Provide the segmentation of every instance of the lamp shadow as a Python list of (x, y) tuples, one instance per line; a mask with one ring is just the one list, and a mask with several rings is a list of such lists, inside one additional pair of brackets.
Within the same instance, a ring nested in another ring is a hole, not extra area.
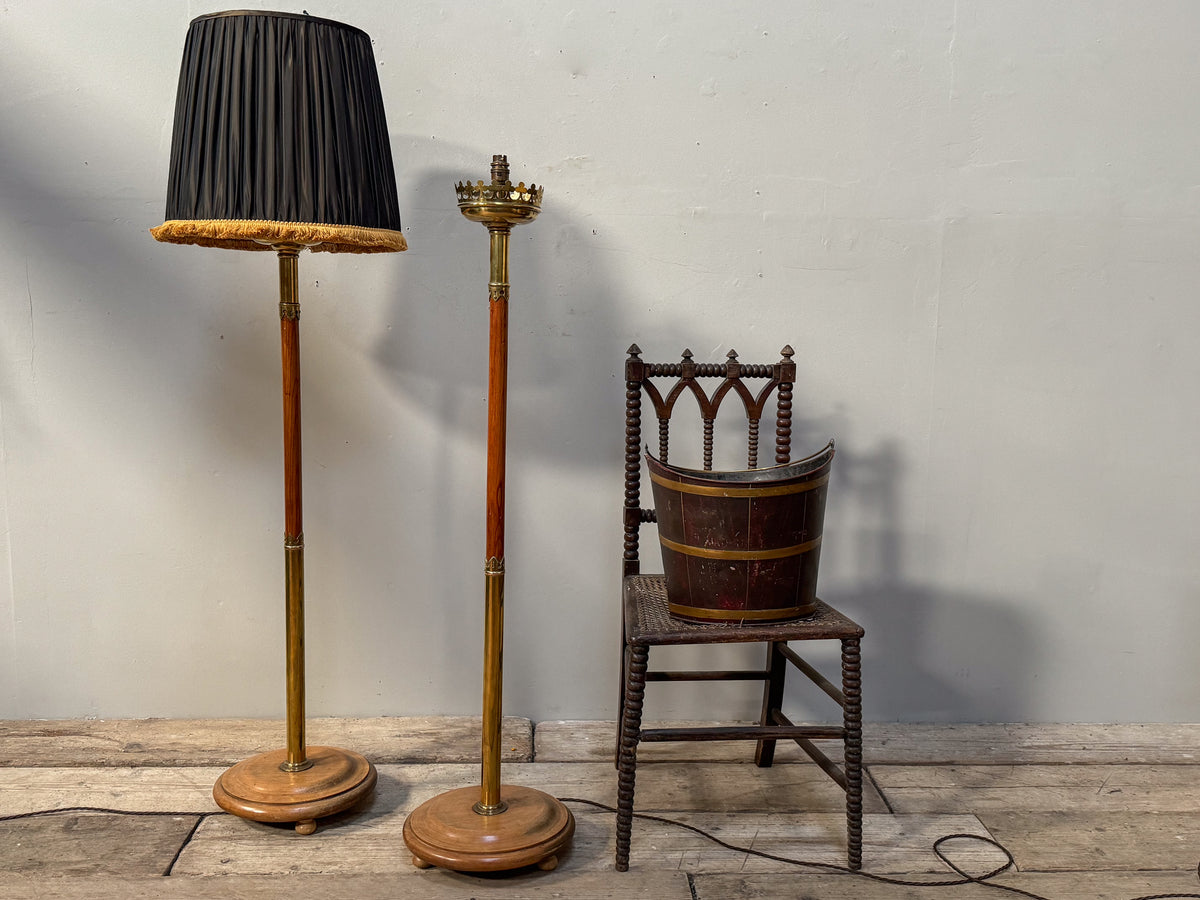
[[(620, 524), (617, 518), (600, 522), (598, 531), (611, 524), (610, 538), (589, 539), (587, 558), (547, 550), (570, 529), (590, 529), (585, 510), (562, 511), (583, 482), (601, 482), (612, 502), (605, 509), (619, 509), (622, 488), (623, 408), (611, 402), (623, 381), (623, 345), (612, 338), (622, 330), (623, 290), (608, 277), (594, 233), (549, 184), (537, 220), (512, 228), (509, 257), (510, 290), (507, 359), (506, 583), (513, 602), (507, 605), (506, 707), (516, 715), (545, 703), (564, 704), (563, 692), (544, 673), (571, 664), (576, 651), (573, 640), (544, 642), (537, 636), (548, 629), (568, 636), (579, 611), (559, 602), (552, 585), (573, 586), (563, 594), (580, 598), (580, 583), (599, 584), (619, 556)], [(439, 689), (461, 698), (458, 713), (477, 712), (481, 657), (489, 359), (489, 242), (486, 228), (465, 219), (457, 210), (455, 183), (490, 179), (491, 154), (412, 137), (402, 155), (409, 160), (437, 159), (436, 165), (409, 167), (402, 207), (414, 233), (402, 267), (398, 267), (385, 316), (389, 324), (369, 352), (383, 382), (410, 419), (412, 440), (423, 442), (419, 471), (400, 475), (419, 480), (426, 517), (419, 527), (440, 537), (419, 560), (429, 590), (407, 597), (408, 615), (422, 621), (421, 653), (437, 647), (437, 658), (454, 657), (460, 664), (438, 674)], [(541, 182), (510, 156), (512, 182)], [(606, 620), (618, 629), (615, 602)]]

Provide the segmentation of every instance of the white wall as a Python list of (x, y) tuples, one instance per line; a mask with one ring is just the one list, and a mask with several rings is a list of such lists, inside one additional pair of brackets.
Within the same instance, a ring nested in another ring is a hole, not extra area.
[[(1200, 254), (1200, 6), (1189, 2), (763, 0), (458, 3), (305, 1), (308, 12), (358, 24), (374, 37), (411, 251), (390, 257), (302, 257), (310, 714), (477, 713), (480, 699), (487, 235), (456, 213), (452, 182), (486, 176), (491, 153), (508, 153), (517, 178), (546, 184), (545, 212), (514, 238), (505, 712), (540, 719), (615, 715), (624, 349), (636, 340), (650, 358), (720, 360), (732, 344), (746, 360), (774, 360), (785, 341), (798, 349), (798, 450), (834, 434), (840, 443), (826, 526), (821, 593), (864, 623), (867, 716), (880, 720), (1196, 720), (1200, 711), (1199, 417)], [(8, 0), (0, 23), (0, 717), (282, 715), (282, 519), (275, 261), (269, 256), (155, 244), (146, 231), (161, 220), (177, 68), (187, 21), (220, 3)], [(695, 702), (683, 687), (648, 709), (649, 716), (735, 715), (747, 688)]]

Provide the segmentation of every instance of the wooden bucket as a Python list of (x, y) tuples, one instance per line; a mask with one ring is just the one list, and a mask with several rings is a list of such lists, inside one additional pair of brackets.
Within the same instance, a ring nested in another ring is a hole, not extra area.
[(820, 451), (805, 459), (775, 467), (737, 471), (701, 471), (668, 465), (646, 454), (653, 489), (670, 613), (685, 620), (714, 623), (757, 624), (799, 618), (815, 610), (817, 576), (828, 480), (834, 453), (833, 441)]

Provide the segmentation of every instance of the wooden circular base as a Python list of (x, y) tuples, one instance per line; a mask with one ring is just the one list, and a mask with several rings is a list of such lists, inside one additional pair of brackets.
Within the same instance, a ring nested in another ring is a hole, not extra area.
[(287, 759), (287, 751), (282, 749), (258, 755), (237, 764), (223, 773), (212, 790), (214, 799), (221, 808), (237, 816), (261, 822), (282, 823), (295, 822), (298, 834), (311, 834), (315, 829), (315, 820), (349, 809), (371, 795), (378, 778), (373, 765), (359, 754), (344, 749), (318, 746), (306, 748), (311, 767), (299, 772), (284, 772), (280, 767)]
[(461, 788), (441, 794), (424, 803), (410, 814), (403, 825), (403, 836), (417, 867), (439, 866), (451, 870), (472, 872), (501, 871), (534, 865), (548, 871), (557, 865), (557, 854), (568, 845), (575, 829), (575, 821), (570, 811), (558, 800), (540, 791), (524, 787), (501, 785), (501, 799), (507, 806), (504, 812), (489, 816), (475, 812), (474, 807), (481, 795), (478, 787)]

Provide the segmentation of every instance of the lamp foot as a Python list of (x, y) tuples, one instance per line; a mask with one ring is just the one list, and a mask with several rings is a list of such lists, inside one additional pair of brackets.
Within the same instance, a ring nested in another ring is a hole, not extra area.
[(480, 872), (509, 870), (534, 865), (547, 871), (557, 866), (559, 852), (569, 844), (575, 828), (574, 816), (562, 803), (545, 793), (525, 787), (501, 785), (501, 799), (508, 806), (504, 812), (486, 816), (475, 812), (474, 807), (479, 798), (479, 788), (471, 787), (448, 791), (425, 802), (410, 814), (403, 826), (404, 840), (416, 861), (456, 871)]
[(287, 751), (281, 749), (254, 756), (235, 765), (222, 774), (213, 789), (214, 800), (224, 810), (240, 817), (262, 822), (295, 824), (297, 834), (312, 834), (316, 829), (316, 820), (353, 808), (372, 794), (378, 776), (373, 765), (359, 754), (338, 748), (324, 747), (309, 747), (306, 755), (312, 766), (297, 772), (284, 771), (280, 766), (287, 761)]

